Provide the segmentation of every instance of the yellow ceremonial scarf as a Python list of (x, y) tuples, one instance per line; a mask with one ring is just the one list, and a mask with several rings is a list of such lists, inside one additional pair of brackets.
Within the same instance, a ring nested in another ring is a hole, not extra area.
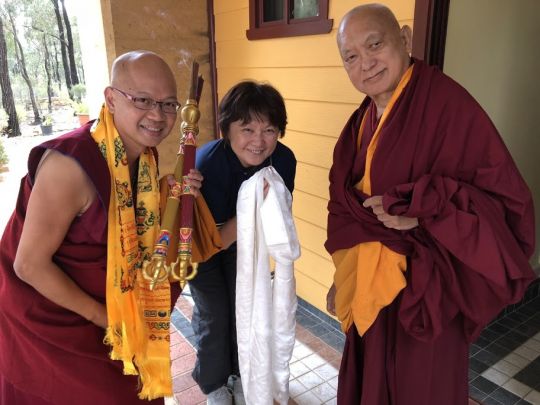
[[(407, 283), (403, 274), (406, 270), (406, 257), (393, 251), (378, 241), (361, 243), (349, 249), (342, 249), (331, 254), (336, 268), (334, 279), (336, 290), (335, 304), (337, 317), (341, 322), (342, 331), (347, 332), (354, 321), (360, 335), (364, 334), (376, 319), (380, 310), (391, 303)], [(412, 64), (404, 74), (393, 94), (380, 120), (368, 147), (367, 152), (364, 176), (354, 187), (371, 196), (371, 164), (377, 145), (381, 129), (397, 100), (410, 79), (413, 68)], [(364, 114), (360, 127), (358, 137), (358, 148), (359, 148), (367, 114)]]
[(123, 361), (124, 373), (130, 375), (139, 375), (142, 385), (139, 395), (141, 399), (154, 399), (159, 397), (172, 395), (172, 382), (170, 368), (170, 283), (159, 283), (152, 292), (149, 288), (149, 282), (142, 277), (141, 268), (143, 261), (150, 258), (159, 227), (159, 188), (157, 180), (157, 165), (152, 151), (149, 147), (139, 158), (136, 206), (135, 208), (127, 159), (123, 143), (114, 125), (113, 116), (105, 105), (92, 131), (92, 136), (98, 145), (107, 162), (111, 178), (111, 191), (108, 218), (106, 300), (108, 320), (105, 343), (113, 346), (110, 355), (111, 359)]

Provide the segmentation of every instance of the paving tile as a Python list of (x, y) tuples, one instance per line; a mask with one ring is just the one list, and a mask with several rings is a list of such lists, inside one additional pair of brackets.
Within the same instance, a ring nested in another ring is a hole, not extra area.
[(320, 401), (320, 403), (324, 403), (335, 397), (336, 397), (337, 393), (335, 388), (326, 383), (323, 383), (313, 388), (311, 391)]
[(533, 404), (523, 399), (522, 399), (515, 404), (517, 405), (533, 405)]
[(191, 375), (191, 370), (189, 370), (189, 371), (183, 374), (178, 375), (173, 378), (173, 392), (176, 392), (175, 393), (184, 391), (198, 384), (194, 381)]
[(503, 359), (505, 360), (512, 364), (517, 366), (521, 369), (522, 369), (530, 363), (530, 361), (515, 353), (512, 353), (507, 356)]
[(515, 379), (531, 387), (535, 387), (539, 384), (540, 378), (540, 362), (532, 362), (525, 367), (514, 376)]
[(520, 397), (510, 392), (503, 388), (499, 388), (490, 394), (490, 397), (494, 398), (496, 400), (505, 405), (513, 405), (521, 399)]
[(518, 332), (528, 337), (531, 337), (535, 335), (538, 331), (538, 329), (535, 324), (534, 324), (530, 322), (527, 322), (522, 324), (515, 328)]
[(481, 350), (473, 356), (473, 358), (489, 366), (490, 366), (496, 363), (501, 357), (490, 352), (486, 350)]
[(331, 359), (329, 362), (332, 366), (339, 370), (341, 365), (341, 357), (337, 357), (339, 358)]
[(494, 354), (500, 358), (502, 358), (509, 354), (512, 350), (497, 343), (493, 343), (485, 348), (485, 350), (489, 352)]
[(310, 372), (305, 374), (297, 378), (298, 381), (309, 390), (310, 390), (316, 386), (319, 385), (325, 381), (314, 372), (312, 371)]
[(521, 346), (524, 342), (525, 341), (517, 341), (509, 337), (505, 336), (496, 341), (496, 343), (506, 348), (510, 351), (512, 351)]
[(329, 345), (325, 342), (318, 338), (315, 338), (306, 343), (303, 344), (307, 346), (315, 353), (316, 353), (325, 348), (329, 347)]
[(320, 401), (312, 392), (308, 391), (303, 394), (297, 397), (293, 398), (297, 405), (313, 405), (320, 404)]
[(501, 360), (494, 365), (493, 364), (493, 368), (507, 375), (508, 376), (512, 377), (520, 371), (520, 368), (510, 363), (505, 360)]
[(333, 328), (329, 327), (322, 323), (320, 323), (308, 328), (308, 330), (313, 334), (317, 336), (318, 336), (331, 332), (335, 333)]
[(177, 329), (173, 326), (170, 331), (170, 343), (171, 347), (179, 343), (184, 341), (184, 340), (180, 334), (178, 333)]
[(509, 328), (509, 329), (513, 329), (520, 325), (522, 322), (519, 321), (514, 319), (510, 316), (507, 316), (497, 321), (499, 323)]
[(321, 349), (316, 353), (320, 355), (320, 356), (324, 358), (329, 362), (334, 359), (341, 359), (342, 355), (342, 352), (337, 351), (337, 350), (330, 346), (326, 346)]
[(309, 367), (305, 365), (302, 361), (299, 360), (295, 362), (290, 364), (290, 372), (291, 376), (295, 378), (305, 374), (310, 371)]
[(471, 381), (471, 385), (477, 388), (485, 394), (488, 395), (496, 389), (498, 388), (498, 385), (481, 376), (480, 376), (475, 379)]
[(480, 375), (480, 374), (474, 371), (469, 369), (468, 378), (469, 383), (471, 381)]
[(540, 392), (534, 390), (527, 394), (527, 395), (524, 399), (534, 405), (540, 405)]
[(184, 405), (193, 405), (198, 404), (202, 402), (205, 403), (206, 397), (201, 391), (197, 385), (186, 390), (179, 393), (175, 393), (175, 397), (179, 403), (179, 404)]
[(318, 354), (314, 353), (302, 359), (301, 361), (312, 370), (326, 363), (326, 360), (320, 356)]
[(327, 381), (328, 383), (329, 384), (337, 390), (338, 386), (338, 376), (335, 377)]
[(302, 326), (306, 328), (308, 328), (312, 327), (321, 323), (321, 320), (315, 317), (311, 316), (302, 315), (298, 315), (296, 319), (298, 323)]
[(489, 368), (489, 366), (474, 357), (473, 357), (469, 359), (469, 368), (474, 371), (480, 374)]
[(298, 397), (300, 395), (308, 391), (308, 389), (300, 382), (296, 379), (289, 381), (289, 393), (292, 398)]
[(327, 363), (326, 363), (321, 366), (314, 369), (313, 371), (323, 379), (323, 380), (328, 381), (335, 377), (339, 376), (338, 375), (339, 370)]
[(536, 351), (537, 352), (540, 354), (540, 341), (539, 341), (535, 339), (529, 339), (528, 341), (524, 343), (524, 346)]
[(503, 388), (513, 393), (521, 398), (525, 397), (530, 391), (532, 391), (531, 387), (528, 386), (514, 379), (511, 379), (503, 385)]
[(328, 333), (321, 336), (319, 338), (327, 343), (332, 347), (341, 352), (343, 351), (345, 339), (344, 336), (340, 336), (333, 332), (328, 332)]
[(335, 397), (324, 403), (324, 405), (337, 405), (337, 397)]
[(191, 353), (194, 353), (194, 349), (192, 345), (186, 341), (184, 339), (184, 341), (177, 344), (173, 346), (171, 346), (171, 359), (174, 360), (176, 359), (184, 356)]
[(305, 344), (308, 344), (313, 341), (318, 340), (318, 338), (312, 334), (309, 330), (297, 324), (296, 329), (296, 340)]
[(293, 352), (294, 356), (298, 359), (302, 359), (312, 354), (312, 350), (308, 347), (302, 344), (299, 344), (294, 347)]
[(484, 348), (488, 346), (492, 343), (492, 340), (487, 339), (481, 336), (477, 338), (473, 343), (482, 348)]
[(195, 362), (196, 354), (192, 353), (175, 360), (172, 364), (171, 369), (171, 373), (173, 377), (177, 375), (182, 374), (193, 369)]
[(522, 344), (527, 341), (529, 337), (525, 335), (514, 329), (505, 335), (504, 337), (509, 338), (513, 340)]
[(481, 376), (494, 383), (500, 386), (507, 382), (510, 378), (509, 376), (493, 368), (490, 368), (481, 374)]
[(525, 315), (516, 311), (508, 315), (507, 316), (520, 323), (520, 324), (530, 319), (530, 316)]
[(524, 345), (522, 345), (514, 351), (517, 354), (530, 361), (534, 360), (538, 357), (539, 353), (535, 350), (531, 349), (528, 347)]
[(472, 356), (482, 349), (481, 347), (473, 343), (469, 347), (469, 356)]
[(495, 340), (510, 331), (510, 328), (507, 327), (497, 322), (490, 324), (487, 328), (483, 330), (480, 336), (492, 341)]
[(535, 310), (536, 309), (532, 306), (525, 305), (521, 307), (517, 312), (526, 316), (532, 317), (533, 316), (536, 314)]
[(481, 401), (488, 395), (482, 391), (474, 386), (470, 384), (469, 389), (469, 396), (474, 399), (478, 401)]
[[(540, 371), (537, 372), (532, 362), (540, 352), (540, 314), (538, 310), (531, 310), (528, 303), (512, 312), (513, 306), (505, 310), (506, 315), (500, 316), (486, 328), (476, 342), (470, 345), (470, 366), (469, 370), (470, 396), (484, 405), (524, 405), (535, 404), (540, 405), (531, 386), (540, 388)], [(297, 312), (296, 339), (294, 352), (290, 364), (290, 404), (306, 405), (329, 404), (336, 404), (336, 394), (338, 382), (338, 374), (345, 337), (333, 323), (300, 306)], [(187, 354), (195, 355), (193, 347), (195, 340), (190, 323), (193, 302), (190, 297), (182, 295), (177, 303), (171, 331), (171, 354), (173, 359), (174, 391), (179, 396), (178, 390), (186, 393), (179, 402), (183, 405), (200, 404), (205, 403), (205, 396), (201, 393), (195, 394), (197, 386), (190, 375), (195, 357), (186, 357)], [(526, 380), (529, 385), (517, 379), (519, 372), (521, 378)], [(536, 300), (534, 305), (540, 305), (540, 300)], [(176, 332), (176, 327), (180, 329), (181, 333)], [(470, 399), (469, 404), (477, 403)]]
[(482, 405), (505, 405), (503, 404), (497, 400), (489, 396), (482, 400)]

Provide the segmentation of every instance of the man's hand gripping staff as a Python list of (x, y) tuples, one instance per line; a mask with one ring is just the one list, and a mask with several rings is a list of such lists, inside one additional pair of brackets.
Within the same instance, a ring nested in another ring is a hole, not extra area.
[[(184, 288), (186, 282), (193, 279), (197, 273), (197, 264), (191, 261), (192, 255), (193, 211), (194, 199), (188, 180), (188, 174), (195, 166), (196, 138), (199, 132), (198, 123), (200, 116), (200, 112), (198, 108), (198, 102), (202, 88), (202, 79), (198, 74), (198, 64), (193, 61), (190, 93), (187, 101), (181, 110), (181, 130), (182, 134), (174, 174), (175, 181), (170, 190), (162, 220), (160, 229), (150, 261), (144, 261), (142, 275), (150, 281), (150, 289), (153, 290), (156, 284), (170, 279), (179, 281), (180, 287)], [(176, 261), (168, 265), (166, 260), (170, 242), (170, 235), (173, 227), (176, 214), (180, 205), (180, 225), (179, 232), (178, 253)]]

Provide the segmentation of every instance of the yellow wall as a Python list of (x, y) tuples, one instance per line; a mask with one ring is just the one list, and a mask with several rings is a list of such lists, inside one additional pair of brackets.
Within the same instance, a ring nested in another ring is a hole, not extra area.
[[(521, 0), (519, 6), (506, 0), (452, 0), (450, 4), (444, 71), (460, 83), (474, 96), (487, 112), (500, 132), (532, 192), (536, 207), (536, 219), (537, 241), (540, 241), (540, 162), (537, 155), (540, 150), (540, 139), (537, 121), (540, 104), (540, 82), (537, 77), (540, 70), (540, 53), (538, 49), (540, 4), (539, 0)], [(540, 275), (540, 249), (538, 242), (533, 264)]]
[[(144, 49), (153, 51), (161, 55), (171, 66), (177, 80), (179, 101), (184, 103), (188, 96), (191, 65), (193, 58), (200, 64), (200, 71), (205, 81), (200, 105), (201, 115), (199, 140), (204, 142), (215, 137), (212, 81), (209, 50), (208, 11), (206, 1), (174, 0), (154, 0), (150, 2), (143, 0), (86, 0), (84, 8), (80, 6), (79, 22), (86, 29), (81, 31), (81, 40), (88, 82), (90, 107), (94, 118), (103, 102), (103, 89), (109, 83), (108, 70), (114, 59), (121, 54), (131, 50)], [(161, 174), (168, 173), (173, 171), (180, 138), (179, 119), (170, 136), (159, 146)]]
[[(330, 0), (329, 18), (334, 19), (333, 30), (328, 34), (253, 41), (248, 41), (245, 33), (249, 26), (248, 0), (214, 0), (215, 28), (217, 63), (217, 90), (219, 99), (236, 82), (248, 78), (271, 83), (282, 93), (286, 101), (289, 122), (283, 142), (293, 150), (298, 160), (296, 187), (294, 194), (293, 212), (302, 248), (302, 257), (295, 263), (298, 295), (320, 309), (325, 310), (326, 306), (325, 297), (332, 280), (334, 268), (330, 258), (323, 246), (326, 239), (326, 229), (328, 193), (328, 174), (332, 159), (333, 147), (347, 119), (364, 97), (353, 88), (342, 66), (335, 40), (336, 29), (342, 16), (352, 7), (372, 1)], [(414, 0), (390, 0), (382, 2), (392, 9), (402, 24), (412, 25), (414, 10)]]

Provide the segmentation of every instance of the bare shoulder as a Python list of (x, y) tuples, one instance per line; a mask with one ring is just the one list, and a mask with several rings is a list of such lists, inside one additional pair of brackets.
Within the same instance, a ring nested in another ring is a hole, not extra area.
[(87, 174), (75, 159), (54, 150), (48, 150), (44, 154), (38, 166), (34, 180), (34, 187), (32, 193), (38, 194), (47, 201), (62, 206), (70, 211), (76, 210), (77, 215), (86, 211), (86, 210), (96, 197), (95, 189)]

